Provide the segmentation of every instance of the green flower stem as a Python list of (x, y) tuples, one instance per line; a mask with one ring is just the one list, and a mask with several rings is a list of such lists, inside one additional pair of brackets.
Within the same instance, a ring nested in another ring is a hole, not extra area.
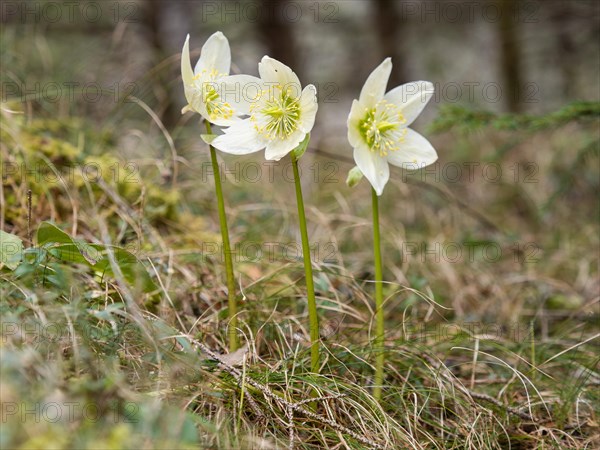
[(293, 168), (296, 195), (303, 254), (308, 302), (309, 322), (311, 345), (311, 369), (313, 373), (318, 373), (319, 369), (319, 339), (320, 341), (318, 315), (315, 296), (310, 251), (302, 192), (297, 160), (297, 158), (293, 150), (290, 154)]
[(375, 373), (373, 395), (375, 399), (379, 400), (381, 395), (384, 371), (384, 322), (383, 299), (382, 268), (382, 263), (380, 239), (379, 212), (378, 197), (376, 191), (372, 189), (373, 232), (375, 274), (375, 294), (376, 316), (376, 325), (375, 348), (376, 356)]
[[(231, 249), (227, 223), (219, 167), (216, 152), (213, 146), (209, 144), (212, 166), (214, 175), (219, 215), (220, 227), (222, 238), (226, 272), (228, 296), (228, 310), (229, 322), (228, 326), (229, 344), (229, 351), (232, 352), (238, 349), (237, 328), (237, 303)], [(209, 122), (205, 121), (207, 133), (212, 134), (211, 126)]]

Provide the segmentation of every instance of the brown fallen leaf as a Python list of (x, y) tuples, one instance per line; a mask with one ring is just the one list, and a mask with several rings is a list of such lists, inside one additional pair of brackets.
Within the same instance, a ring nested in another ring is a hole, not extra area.
[(244, 346), (231, 353), (220, 355), (220, 358), (222, 362), (231, 366), (240, 366), (242, 365), (247, 354), (249, 349), (247, 342)]

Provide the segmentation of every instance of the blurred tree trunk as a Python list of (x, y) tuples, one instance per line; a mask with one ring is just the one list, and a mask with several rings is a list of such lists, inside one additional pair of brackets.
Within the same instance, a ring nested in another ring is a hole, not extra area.
[(519, 4), (513, 0), (498, 0), (497, 4), (499, 9), (500, 18), (497, 22), (500, 48), (502, 77), (505, 85), (503, 89), (506, 97), (506, 104), (510, 112), (520, 112), (522, 108), (521, 98), (522, 72), (521, 56), (519, 50), (517, 23), (515, 19), (515, 8), (519, 8)]
[[(154, 56), (154, 65), (158, 64), (166, 58), (180, 53), (186, 36), (191, 29), (192, 10), (194, 3), (187, 0), (146, 0), (144, 11), (144, 20), (149, 37), (149, 41), (153, 48)], [(155, 73), (155, 77), (152, 81), (154, 92), (158, 100), (155, 111), (167, 128), (172, 128), (181, 116), (181, 108), (185, 101), (181, 85), (172, 81), (180, 76), (179, 61), (172, 64), (166, 64), (165, 67)]]
[(297, 51), (292, 31), (292, 26), (289, 21), (286, 21), (286, 6), (289, 0), (263, 0), (264, 8), (259, 21), (258, 26), (261, 38), (268, 51), (268, 56), (277, 59), (293, 69), (302, 81), (301, 70), (296, 57)]
[(573, 11), (570, 2), (552, 2), (550, 5), (553, 9), (551, 16), (553, 27), (556, 32), (556, 56), (557, 64), (561, 73), (561, 79), (563, 100), (574, 97), (575, 68), (576, 64), (573, 57), (576, 53), (576, 48), (569, 31), (569, 24), (573, 16)]
[(389, 86), (392, 87), (408, 82), (408, 76), (404, 62), (406, 61), (405, 54), (404, 40), (402, 38), (404, 31), (404, 26), (401, 15), (399, 14), (398, 7), (401, 1), (395, 0), (374, 0), (375, 11), (374, 20), (375, 20), (374, 27), (376, 31), (381, 51), (380, 59), (382, 60), (387, 57), (392, 57), (393, 63), (393, 69), (390, 78)]

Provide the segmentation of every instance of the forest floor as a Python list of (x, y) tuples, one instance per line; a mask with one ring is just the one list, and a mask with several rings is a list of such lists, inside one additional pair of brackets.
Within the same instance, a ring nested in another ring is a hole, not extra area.
[(395, 171), (381, 201), (386, 317), (385, 379), (381, 401), (373, 399), (373, 275), (369, 191), (366, 180), (352, 190), (345, 185), (351, 149), (319, 149), (316, 143), (301, 160), (322, 337), (321, 374), (311, 373), (306, 296), (289, 160), (268, 166), (260, 157), (224, 158), (224, 185), (238, 287), (240, 351), (227, 353), (227, 298), (214, 191), (207, 150), (191, 123), (171, 134), (145, 119), (136, 125), (115, 119), (110, 127), (100, 127), (81, 118), (3, 104), (1, 125), (2, 185), (1, 354), (2, 448), (198, 448), (244, 449), (290, 448), (586, 449), (600, 448), (598, 206), (599, 174), (598, 105), (576, 104), (543, 117), (500, 117), (453, 108), (442, 113), (428, 132), (441, 157), (434, 167), (414, 173)]

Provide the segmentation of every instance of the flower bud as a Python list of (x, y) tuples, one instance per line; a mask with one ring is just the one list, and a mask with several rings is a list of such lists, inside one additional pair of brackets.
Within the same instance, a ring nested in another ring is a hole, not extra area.
[(295, 156), (297, 160), (299, 160), (305, 152), (308, 146), (308, 144), (310, 140), (310, 133), (307, 133), (305, 138), (304, 139), (293, 151)]
[(363, 177), (363, 174), (358, 167), (359, 166), (354, 166), (349, 172), (346, 180), (346, 184), (351, 188), (355, 186), (360, 182)]

